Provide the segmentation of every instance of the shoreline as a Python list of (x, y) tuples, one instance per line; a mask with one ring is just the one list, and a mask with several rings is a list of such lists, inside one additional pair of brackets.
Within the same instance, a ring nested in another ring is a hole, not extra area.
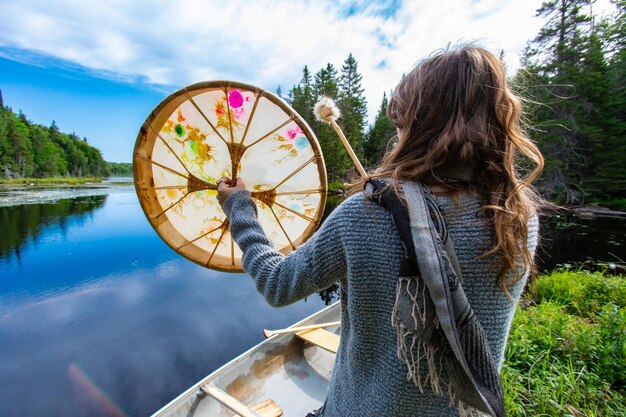
[[(14, 191), (34, 191), (32, 192), (60, 189), (70, 189), (97, 188), (123, 186), (133, 185), (133, 177), (113, 177), (86, 177), (82, 178), (72, 177), (68, 178), (64, 177), (44, 178), (0, 178), (0, 193), (4, 193)], [(584, 220), (598, 218), (626, 218), (626, 208), (619, 208), (615, 209), (595, 204), (588, 205), (562, 206), (548, 207), (543, 209), (542, 212), (547, 215), (557, 215), (561, 214), (570, 215), (574, 215)], [(342, 190), (330, 185), (337, 185), (336, 184), (329, 184), (328, 196), (342, 197)]]
[(133, 181), (132, 177), (91, 177), (77, 178), (73, 177), (69, 178), (59, 177), (57, 178), (22, 178), (10, 179), (4, 178), (0, 179), (0, 191), (7, 191), (42, 190), (72, 188), (83, 188), (109, 186), (126, 185), (132, 185)]
[(622, 211), (621, 209), (612, 209), (607, 207), (594, 204), (578, 206), (560, 206), (556, 208), (545, 208), (541, 210), (544, 215), (558, 215), (562, 214), (567, 215), (574, 215), (583, 220), (589, 220), (597, 218), (626, 218), (626, 211)]
[(88, 183), (64, 183), (35, 185), (25, 184), (0, 184), (0, 207), (5, 207), (34, 204), (47, 204), (54, 203), (60, 200), (101, 195), (106, 195), (119, 192), (135, 192), (132, 180), (121, 177), (122, 181), (104, 181), (96, 183), (92, 182)]

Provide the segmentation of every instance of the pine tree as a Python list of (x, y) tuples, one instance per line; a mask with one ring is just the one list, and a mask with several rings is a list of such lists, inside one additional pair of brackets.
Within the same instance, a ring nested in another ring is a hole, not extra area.
[[(357, 62), (353, 55), (350, 53), (342, 66), (339, 80), (338, 103), (342, 116), (339, 122), (348, 140), (355, 151), (359, 158), (363, 158), (363, 140), (365, 131), (367, 114), (367, 104), (361, 84), (362, 76), (359, 72)], [(345, 151), (342, 155), (344, 160), (349, 161), (349, 155)], [(342, 165), (349, 166), (350, 161)]]
[(597, 201), (609, 205), (614, 201), (617, 205), (621, 200), (622, 208), (626, 199), (626, 38), (626, 0), (612, 0), (613, 4), (617, 9), (612, 21), (608, 23), (602, 37), (610, 54), (610, 58), (607, 63), (605, 80), (608, 84), (607, 95), (602, 99), (605, 104), (600, 119), (604, 121), (604, 129), (602, 133), (605, 139), (600, 147), (596, 148), (594, 154), (597, 160), (595, 168), (596, 172), (593, 185), (597, 194)]
[(337, 78), (337, 72), (332, 64), (328, 64), (316, 73), (313, 81), (308, 66), (304, 66), (302, 78), (298, 84), (293, 86), (289, 92), (287, 100), (292, 106), (307, 122), (311, 126), (317, 137), (321, 147), (330, 181), (343, 181), (348, 179), (347, 173), (355, 168), (348, 154), (344, 149), (339, 138), (328, 124), (314, 120), (312, 109), (320, 96), (325, 95), (335, 99), (342, 112), (342, 117), (338, 121), (352, 145), (358, 153), (362, 155), (363, 134), (366, 122), (366, 105), (361, 84), (362, 77), (358, 72), (356, 60), (351, 54), (343, 65), (341, 78)]
[(384, 93), (382, 101), (374, 123), (367, 134), (364, 146), (365, 161), (368, 167), (374, 167), (380, 164), (383, 156), (387, 149), (389, 142), (396, 134), (396, 128), (389, 120), (386, 114), (388, 103), (387, 95)]
[(610, 116), (611, 110), (607, 105), (611, 96), (607, 62), (604, 53), (604, 46), (599, 32), (603, 29), (603, 25), (594, 25), (588, 41), (587, 51), (582, 61), (580, 76), (576, 81), (576, 97), (580, 106), (580, 111), (577, 116), (581, 131), (581, 147), (586, 150), (586, 162), (583, 173), (582, 188), (589, 196), (603, 194), (603, 188), (608, 185), (601, 179), (607, 153), (612, 154), (611, 139), (607, 131), (612, 120)]
[(626, 38), (626, 0), (613, 0), (618, 12), (610, 21), (600, 21), (586, 11), (591, 9), (592, 0), (554, 0), (544, 2), (537, 14), (548, 19), (547, 23), (527, 49), (522, 63), (526, 68), (515, 78), (526, 83), (529, 88), (522, 93), (531, 93), (531, 99), (540, 104), (531, 111), (531, 124), (536, 127), (533, 135), (546, 158), (546, 166), (539, 187), (545, 195), (560, 202), (581, 203), (583, 199), (603, 203), (626, 198), (626, 110), (626, 56), (625, 52)]
[(545, 55), (547, 59), (543, 63), (543, 72), (566, 80), (573, 75), (569, 72), (575, 70), (582, 57), (579, 53), (584, 46), (586, 33), (592, 18), (583, 10), (590, 6), (593, 0), (549, 0), (543, 2), (535, 15), (548, 19), (547, 23), (541, 28), (539, 33), (532, 43), (537, 47), (531, 52), (535, 55)]
[(32, 176), (34, 168), (33, 153), (32, 144), (29, 135), (29, 123), (24, 114), (20, 111), (16, 118), (14, 114), (13, 114), (9, 121), (8, 130), (9, 141), (13, 148), (13, 155), (17, 169), (17, 174), (22, 177), (28, 177)]
[(331, 63), (328, 63), (325, 67), (319, 70), (314, 77), (314, 92), (317, 97), (326, 96), (336, 100), (338, 95), (338, 88), (337, 71)]
[(545, 105), (536, 108), (532, 115), (532, 124), (538, 127), (535, 137), (546, 158), (546, 166), (541, 181), (541, 186), (548, 197), (565, 202), (581, 202), (584, 197), (582, 189), (582, 177), (587, 165), (585, 158), (589, 143), (580, 124), (581, 102), (576, 90), (582, 75), (582, 59), (588, 51), (589, 43), (590, 16), (584, 13), (584, 9), (590, 5), (591, 0), (551, 0), (543, 2), (536, 15), (547, 18), (547, 22), (536, 37), (530, 44), (525, 59), (529, 76), (518, 77), (532, 83), (531, 95), (534, 100)]
[(12, 113), (8, 108), (0, 107), (0, 176), (9, 177), (14, 177), (17, 173), (17, 167), (15, 163), (13, 147), (10, 141), (8, 132), (9, 130), (9, 121)]
[(289, 94), (289, 101), (292, 106), (305, 120), (309, 125), (313, 125), (314, 120), (313, 111), (313, 107), (315, 103), (315, 98), (313, 90), (312, 78), (308, 66), (304, 66), (302, 78), (299, 84), (293, 87)]

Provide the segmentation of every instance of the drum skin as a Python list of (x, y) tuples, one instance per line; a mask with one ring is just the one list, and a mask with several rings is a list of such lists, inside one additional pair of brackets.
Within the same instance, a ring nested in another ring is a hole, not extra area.
[(258, 217), (261, 225), (277, 250), (287, 254), (305, 241), (320, 223), (326, 199), (327, 185), (326, 171), (319, 143), (307, 123), (282, 99), (257, 87), (233, 81), (211, 81), (195, 84), (180, 90), (163, 100), (146, 119), (139, 132), (134, 149), (133, 167), (136, 192), (145, 215), (161, 239), (182, 256), (205, 267), (222, 271), (242, 272), (241, 253), (230, 234), (228, 221), (217, 200), (217, 181), (223, 177), (242, 177), (251, 193), (258, 209)]

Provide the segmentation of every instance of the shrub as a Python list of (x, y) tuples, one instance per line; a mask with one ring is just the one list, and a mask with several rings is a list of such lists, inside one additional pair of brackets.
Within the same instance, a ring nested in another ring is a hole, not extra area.
[(514, 319), (507, 349), (502, 375), (508, 413), (512, 416), (626, 416), (626, 282), (625, 278), (581, 271), (558, 271), (546, 276), (540, 277), (530, 286), (526, 297), (532, 301), (531, 306), (524, 310), (519, 307)]

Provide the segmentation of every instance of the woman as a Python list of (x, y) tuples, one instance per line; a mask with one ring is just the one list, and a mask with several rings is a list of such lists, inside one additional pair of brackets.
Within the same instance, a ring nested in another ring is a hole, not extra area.
[[(521, 103), (509, 88), (502, 62), (491, 53), (478, 47), (465, 47), (458, 50), (442, 52), (419, 63), (397, 86), (390, 100), (386, 114), (398, 130), (398, 142), (371, 177), (384, 179), (401, 195), (403, 184), (423, 184), (434, 194), (456, 252), (465, 295), (484, 331), (487, 348), (499, 371), (503, 363), (505, 346), (515, 308), (533, 264), (538, 225), (536, 215), (538, 199), (529, 186), (540, 173), (543, 163), (540, 153), (520, 128)], [(349, 198), (336, 209), (308, 241), (287, 256), (275, 251), (257, 221), (255, 205), (241, 180), (234, 187), (226, 177), (220, 185), (218, 198), (230, 220), (231, 233), (243, 252), (243, 267), (254, 279), (258, 290), (272, 306), (287, 305), (338, 282), (341, 286), (341, 340), (325, 406), (316, 415), (327, 417), (376, 416), (456, 416), (468, 410), (464, 405), (453, 401), (459, 387), (449, 383), (448, 389), (440, 389), (432, 377), (432, 372), (443, 372), (440, 365), (451, 352), (436, 348), (428, 363), (414, 371), (400, 353), (400, 339), (392, 322), (397, 300), (396, 284), (406, 252), (389, 211), (361, 192)], [(521, 180), (516, 167), (519, 152), (531, 159), (538, 167), (526, 178)]]

